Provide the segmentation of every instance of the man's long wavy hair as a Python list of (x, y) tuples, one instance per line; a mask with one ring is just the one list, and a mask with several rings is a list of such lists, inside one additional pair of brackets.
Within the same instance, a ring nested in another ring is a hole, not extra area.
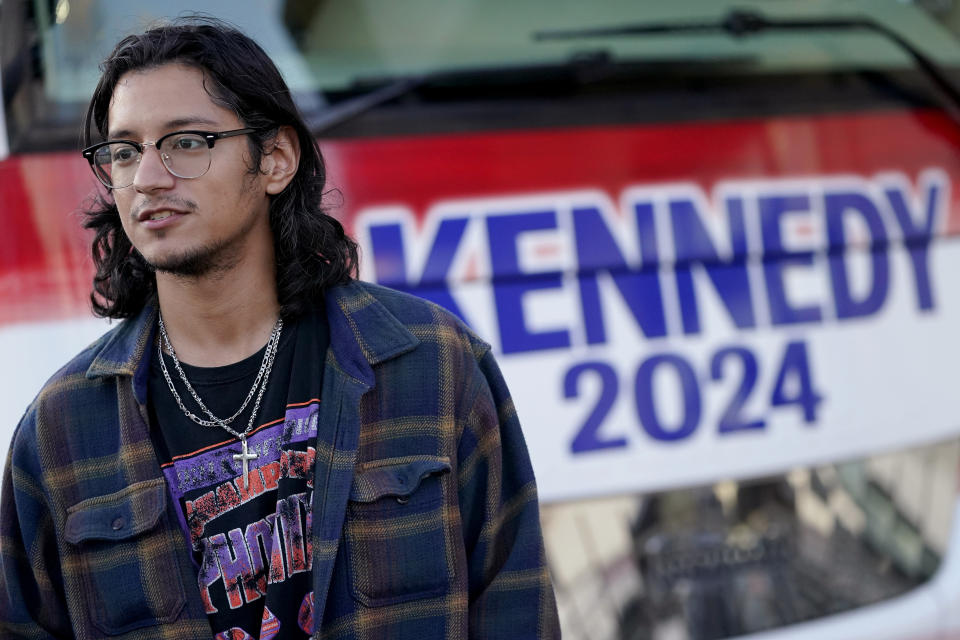
[[(214, 19), (190, 17), (122, 39), (101, 66), (103, 72), (86, 113), (83, 134), (84, 146), (94, 143), (94, 128), (102, 140), (107, 138), (109, 105), (118, 80), (127, 72), (154, 68), (167, 63), (181, 63), (203, 71), (205, 88), (216, 103), (236, 113), (246, 127), (257, 129), (248, 136), (252, 156), (251, 171), (258, 171), (266, 142), (275, 135), (279, 126), (290, 126), (296, 131), (301, 151), (298, 169), (291, 182), (281, 194), (270, 196), (269, 219), (274, 241), (278, 297), (283, 317), (297, 317), (330, 286), (346, 283), (357, 274), (357, 244), (346, 235), (341, 224), (324, 211), (325, 164), (316, 142), (305, 124), (277, 67), (253, 40), (232, 27)], [(85, 214), (84, 226), (94, 231), (92, 253), (96, 269), (91, 297), (94, 313), (100, 317), (125, 318), (137, 315), (156, 295), (155, 271), (132, 245), (123, 230), (115, 202), (109, 195), (97, 197)]]

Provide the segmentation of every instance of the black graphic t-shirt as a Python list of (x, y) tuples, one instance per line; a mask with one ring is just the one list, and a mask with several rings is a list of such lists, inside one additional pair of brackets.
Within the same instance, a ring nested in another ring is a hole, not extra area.
[[(151, 368), (149, 390), (152, 435), (172, 499), (179, 505), (180, 523), (192, 551), (200, 596), (206, 608), (215, 640), (309, 638), (313, 620), (311, 525), (315, 450), (322, 375), (330, 335), (322, 307), (294, 322), (285, 323), (269, 382), (254, 426), (247, 438), (249, 452), (258, 456), (248, 461), (248, 474), (243, 478), (240, 440), (219, 427), (204, 427), (188, 419), (176, 404), (155, 356)], [(228, 366), (207, 368), (182, 365), (188, 379), (208, 408), (220, 418), (230, 416), (240, 407), (258, 373), (265, 351)], [(185, 388), (169, 355), (164, 356), (167, 368), (184, 405), (197, 416), (207, 418)], [(246, 429), (256, 397), (230, 425), (238, 433)]]

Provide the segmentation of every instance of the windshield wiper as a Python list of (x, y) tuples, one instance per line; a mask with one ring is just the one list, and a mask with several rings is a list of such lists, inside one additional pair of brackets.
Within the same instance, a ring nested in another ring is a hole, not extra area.
[(331, 104), (326, 104), (326, 97), (312, 103), (323, 102), (323, 106), (301, 106), (305, 121), (313, 134), (317, 137), (383, 105), (412, 94), (419, 94), (420, 99), (435, 100), (451, 92), (474, 99), (479, 95), (490, 96), (528, 92), (533, 88), (575, 86), (615, 81), (622, 76), (640, 72), (664, 75), (682, 70), (745, 66), (753, 62), (753, 57), (736, 56), (713, 60), (696, 57), (673, 58), (668, 61), (645, 61), (641, 63), (619, 63), (607, 50), (575, 52), (567, 59), (551, 63), (540, 63), (518, 66), (488, 66), (433, 70), (411, 75), (355, 79), (353, 86), (347, 90), (350, 95)]
[(880, 34), (895, 43), (909, 55), (915, 63), (930, 79), (943, 98), (946, 111), (960, 125), (960, 92), (936, 63), (906, 39), (884, 25), (868, 17), (830, 18), (786, 18), (770, 19), (758, 12), (745, 10), (735, 10), (718, 20), (683, 22), (654, 22), (579, 29), (542, 31), (533, 34), (534, 40), (584, 39), (596, 37), (641, 36), (678, 33), (697, 33), (724, 32), (734, 37), (741, 38), (768, 31), (859, 30), (871, 31)]
[[(960, 125), (960, 92), (933, 61), (898, 34), (869, 18), (770, 19), (754, 11), (734, 10), (721, 19), (695, 22), (663, 22), (538, 32), (533, 35), (536, 40), (580, 39), (597, 37), (638, 36), (679, 33), (725, 32), (735, 37), (744, 37), (767, 31), (849, 30), (870, 30), (881, 34), (898, 44), (932, 80), (949, 115)], [(388, 79), (382, 86), (346, 99), (306, 115), (306, 121), (312, 133), (318, 136), (380, 106), (429, 86), (488, 81), (488, 76), (495, 75), (503, 80), (519, 73), (542, 75), (546, 69), (564, 69), (582, 78), (601, 73), (612, 64), (612, 57), (604, 51), (601, 55), (577, 56), (561, 64), (510, 70), (492, 68), (436, 71)]]
[(397, 79), (379, 88), (374, 90), (325, 108), (316, 115), (307, 117), (306, 122), (313, 135), (317, 136), (324, 132), (350, 120), (385, 103), (413, 92), (427, 81), (428, 75), (416, 75)]

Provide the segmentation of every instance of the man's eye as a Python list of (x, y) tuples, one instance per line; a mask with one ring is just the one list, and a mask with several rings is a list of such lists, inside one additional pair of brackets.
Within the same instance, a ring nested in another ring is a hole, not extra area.
[(112, 158), (113, 162), (118, 163), (122, 163), (129, 162), (135, 158), (137, 154), (136, 150), (131, 147), (123, 147), (118, 149), (115, 149)]
[(205, 140), (196, 136), (184, 136), (173, 139), (171, 146), (172, 149), (176, 151), (192, 151), (197, 150), (206, 146)]

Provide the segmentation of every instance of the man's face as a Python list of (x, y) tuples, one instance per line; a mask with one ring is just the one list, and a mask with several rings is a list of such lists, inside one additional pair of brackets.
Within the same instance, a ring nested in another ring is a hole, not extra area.
[[(240, 261), (252, 242), (269, 241), (268, 202), (263, 175), (249, 172), (251, 160), (247, 135), (218, 140), (211, 151), (210, 169), (201, 177), (189, 179), (175, 177), (165, 168), (155, 146), (145, 147), (133, 184), (113, 191), (124, 231), (134, 246), (148, 262), (160, 271), (182, 275), (195, 276), (228, 269)], [(108, 112), (109, 138), (151, 142), (170, 132), (189, 129), (215, 132), (238, 129), (245, 126), (233, 112), (213, 102), (203, 85), (204, 75), (196, 68), (173, 63), (150, 69), (129, 72), (121, 76), (114, 90)]]

